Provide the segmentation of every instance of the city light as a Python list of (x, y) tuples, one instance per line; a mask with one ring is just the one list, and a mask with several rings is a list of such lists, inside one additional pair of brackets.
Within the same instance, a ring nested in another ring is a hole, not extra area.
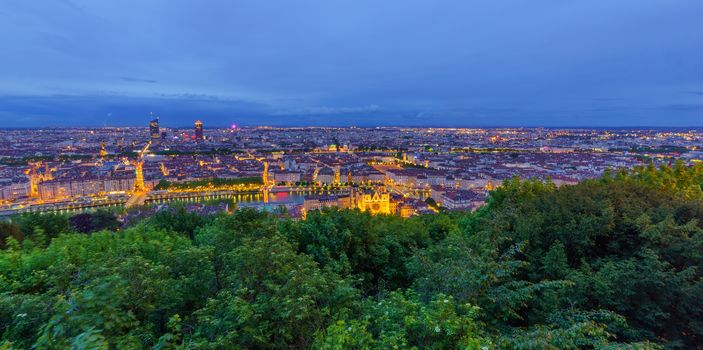
[[(482, 205), (489, 191), (506, 179), (514, 177), (549, 179), (558, 185), (565, 185), (600, 176), (606, 169), (629, 168), (650, 161), (665, 164), (678, 160), (692, 164), (700, 162), (703, 134), (696, 130), (669, 132), (645, 130), (532, 129), (488, 128), (484, 129), (436, 128), (285, 128), (257, 127), (241, 129), (233, 124), (226, 128), (204, 129), (202, 121), (195, 121), (193, 132), (159, 127), (158, 138), (154, 138), (159, 119), (151, 119), (147, 127), (43, 130), (26, 149), (21, 159), (32, 159), (32, 154), (42, 154), (30, 163), (4, 158), (9, 163), (0, 169), (0, 174), (11, 180), (0, 184), (0, 209), (5, 210), (51, 210), (69, 206), (93, 206), (109, 198), (112, 203), (148, 203), (158, 196), (159, 200), (180, 200), (183, 194), (190, 198), (245, 193), (272, 193), (260, 198), (290, 205), (293, 214), (331, 205), (387, 213), (410, 215), (436, 211), (437, 207), (452, 209), (475, 209)], [(5, 131), (0, 134), (7, 139), (30, 136), (34, 131)], [(388, 204), (370, 205), (375, 192), (381, 198), (387, 194)], [(161, 182), (176, 184), (193, 184), (157, 189)], [(255, 183), (238, 183), (236, 179), (258, 178)], [(430, 198), (438, 205), (431, 208), (424, 202)], [(331, 194), (321, 201), (319, 195)], [(65, 142), (77, 138), (81, 142)]]

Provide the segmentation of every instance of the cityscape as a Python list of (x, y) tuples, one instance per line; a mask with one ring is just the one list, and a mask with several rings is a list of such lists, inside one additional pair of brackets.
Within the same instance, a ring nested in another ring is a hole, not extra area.
[(408, 216), (435, 213), (439, 210), (475, 210), (484, 204), (488, 193), (507, 179), (515, 178), (548, 180), (559, 186), (599, 177), (605, 172), (649, 164), (672, 164), (677, 161), (692, 164), (703, 160), (703, 132), (699, 129), (563, 129), (541, 128), (413, 128), (391, 127), (357, 128), (304, 127), (292, 128), (254, 127), (205, 128), (199, 119), (189, 128), (169, 128), (160, 126), (160, 119), (152, 117), (146, 127), (123, 127), (1, 130), (0, 135), (0, 213), (7, 215), (26, 212), (70, 211), (113, 206), (129, 206), (187, 200), (202, 202), (213, 198), (230, 199), (234, 205), (269, 210), (284, 208), (293, 217), (304, 217), (306, 212), (324, 207), (356, 208), (378, 214)]
[(703, 0), (478, 1), (338, 0), (119, 0), (2, 0), (0, 10), (0, 350), (703, 350)]

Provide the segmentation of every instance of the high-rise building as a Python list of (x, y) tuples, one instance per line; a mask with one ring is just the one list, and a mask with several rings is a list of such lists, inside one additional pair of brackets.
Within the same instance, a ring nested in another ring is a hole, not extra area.
[(159, 120), (160, 119), (156, 118), (152, 120), (151, 120), (149, 126), (150, 124), (150, 135), (152, 139), (159, 139), (161, 135), (160, 136), (159, 124)]
[(203, 124), (200, 120), (196, 120), (195, 123), (195, 137), (196, 141), (201, 141), (204, 139), (203, 130)]

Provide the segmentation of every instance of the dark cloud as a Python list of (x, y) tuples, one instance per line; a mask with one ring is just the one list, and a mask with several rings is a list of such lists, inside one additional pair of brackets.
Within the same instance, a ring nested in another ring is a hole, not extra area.
[(12, 121), (3, 127), (38, 126), (52, 127), (76, 125), (91, 126), (114, 126), (147, 125), (150, 111), (159, 116), (163, 125), (174, 127), (188, 126), (196, 119), (201, 119), (207, 126), (251, 125), (292, 126), (309, 125), (332, 126), (367, 126), (388, 125), (411, 126), (448, 126), (452, 127), (473, 126), (495, 127), (508, 126), (659, 126), (685, 127), (699, 125), (689, 121), (697, 119), (703, 111), (703, 105), (692, 104), (688, 105), (672, 104), (650, 108), (616, 107), (598, 107), (576, 112), (566, 109), (485, 108), (437, 109), (387, 108), (375, 105), (352, 107), (320, 107), (303, 110), (282, 110), (275, 106), (254, 101), (227, 99), (220, 99), (214, 96), (202, 96), (185, 94), (154, 97), (134, 97), (105, 93), (85, 96), (65, 95), (37, 96), (0, 96), (0, 120)]
[(382, 111), (381, 107), (372, 103), (371, 105), (352, 107), (329, 107), (325, 106), (317, 107), (307, 107), (300, 109), (294, 109), (278, 110), (271, 113), (274, 115), (320, 115), (324, 116), (328, 115), (349, 114), (377, 113)]
[(622, 99), (624, 98), (608, 97), (601, 97), (599, 98), (594, 98), (595, 101), (606, 102), (616, 102), (624, 100)]
[(195, 115), (211, 124), (228, 124), (233, 117), (243, 123), (278, 125), (313, 124), (338, 125), (409, 124), (418, 125), (695, 125), (703, 122), (697, 105), (703, 84), (703, 41), (695, 33), (703, 32), (703, 3), (699, 0), (660, 1), (654, 0), (583, 1), (517, 0), (475, 2), (451, 0), (418, 1), (396, 0), (317, 1), (311, 0), (280, 2), (254, 0), (181, 2), (168, 0), (103, 2), (87, 0), (45, 0), (40, 7), (30, 1), (1, 1), (0, 41), (3, 47), (0, 55), (3, 77), (0, 81), (0, 122), (32, 126), (61, 123), (75, 125), (109, 123), (142, 125), (149, 111), (159, 111), (165, 122), (189, 124)]
[(656, 107), (656, 109), (666, 111), (670, 111), (681, 112), (679, 111), (688, 112), (703, 112), (703, 104), (697, 104), (689, 103), (685, 104), (681, 103), (682, 104), (668, 104)]
[(158, 82), (156, 80), (148, 79), (137, 78), (129, 77), (121, 77), (118, 79), (129, 82), (148, 83), (153, 84)]

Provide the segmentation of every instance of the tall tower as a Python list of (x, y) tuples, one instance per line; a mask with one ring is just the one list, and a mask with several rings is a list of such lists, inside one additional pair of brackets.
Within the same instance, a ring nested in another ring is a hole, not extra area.
[(30, 163), (30, 168), (27, 173), (29, 175), (30, 183), (30, 187), (29, 196), (32, 198), (39, 198), (39, 193), (38, 186), (41, 181), (41, 177), (37, 170), (39, 163)]
[(263, 162), (264, 168), (262, 176), (263, 185), (268, 187), (269, 181), (268, 168), (269, 166), (267, 161), (265, 161)]
[(157, 118), (151, 120), (149, 125), (150, 129), (150, 135), (151, 139), (159, 139), (160, 137), (159, 120), (158, 116)]
[(105, 143), (103, 140), (100, 144), (100, 156), (101, 158), (105, 158), (107, 155), (108, 154), (105, 147)]
[(495, 189), (495, 187), (491, 181), (490, 180), (486, 182), (485, 188), (486, 190), (491, 191)]
[(139, 193), (143, 193), (147, 191), (144, 181), (143, 170), (144, 156), (148, 150), (151, 145), (151, 141), (149, 141), (145, 147), (139, 152), (137, 160), (132, 162), (135, 167), (135, 173), (134, 192)]
[(134, 184), (134, 192), (145, 192), (146, 188), (145, 187), (143, 173), (143, 165), (144, 161), (140, 159), (134, 163), (135, 168), (136, 176)]
[(340, 168), (339, 166), (335, 166), (334, 169), (334, 178), (333, 180), (335, 185), (339, 185), (341, 182), (341, 177)]
[(195, 137), (196, 141), (201, 141), (204, 139), (203, 130), (203, 124), (200, 120), (196, 120), (195, 123)]

